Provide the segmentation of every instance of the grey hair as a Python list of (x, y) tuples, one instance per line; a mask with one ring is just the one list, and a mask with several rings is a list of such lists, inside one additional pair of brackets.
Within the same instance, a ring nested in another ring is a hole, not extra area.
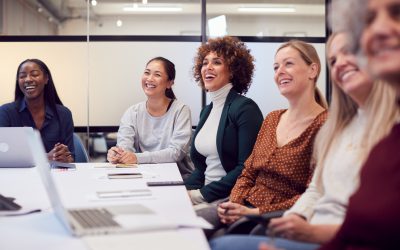
[(350, 49), (354, 52), (359, 52), (360, 48), (359, 43), (365, 24), (365, 20), (368, 2), (363, 0), (332, 0), (330, 7), (329, 5), (328, 21), (331, 28), (333, 32), (345, 32), (349, 34), (350, 44)]
[(366, 17), (367, 11), (368, 1), (360, 0), (332, 0), (330, 7), (329, 5), (328, 22), (330, 27), (333, 32), (343, 32), (348, 34), (349, 44), (349, 48), (351, 52), (357, 56), (359, 66), (362, 68), (366, 68), (367, 61), (364, 55), (361, 50), (360, 41), (365, 24)]

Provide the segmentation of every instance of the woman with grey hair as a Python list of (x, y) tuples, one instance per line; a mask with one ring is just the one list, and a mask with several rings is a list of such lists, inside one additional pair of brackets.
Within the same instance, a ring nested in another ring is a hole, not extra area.
[[(393, 249), (400, 247), (399, 229), (400, 221), (400, 196), (399, 192), (400, 178), (400, 156), (398, 152), (400, 145), (400, 124), (397, 123), (392, 129), (391, 133), (376, 146), (370, 154), (361, 174), (359, 190), (350, 198), (348, 210), (344, 221), (336, 236), (329, 244), (325, 245), (322, 249)], [(366, 4), (366, 12), (356, 21), (351, 24), (354, 28), (358, 25), (363, 26), (360, 41), (361, 48), (366, 60), (368, 68), (373, 76), (384, 80), (396, 89), (398, 103), (392, 103), (399, 111), (400, 82), (400, 0), (369, 0), (367, 4), (363, 1), (358, 1), (360, 7)]]
[[(360, 171), (370, 151), (376, 143), (389, 133), (398, 116), (399, 112), (393, 105), (395, 98), (394, 90), (386, 85), (374, 83), (366, 71), (361, 69), (357, 64), (356, 56), (348, 51), (348, 37), (345, 32), (333, 33), (327, 43), (327, 56), (333, 82), (332, 100), (327, 121), (318, 134), (314, 148), (314, 154), (316, 161), (316, 169), (312, 181), (307, 189), (293, 207), (286, 212), (283, 217), (270, 220), (268, 231), (270, 235), (279, 237), (275, 241), (276, 247), (287, 249), (315, 249), (334, 238), (344, 219), (348, 205), (348, 198), (358, 189)], [(217, 250), (227, 249), (234, 250), (256, 249), (261, 242), (269, 242), (272, 237), (254, 236), (228, 236), (216, 240), (211, 243), (212, 249)], [(374, 134), (369, 131), (376, 131)]]

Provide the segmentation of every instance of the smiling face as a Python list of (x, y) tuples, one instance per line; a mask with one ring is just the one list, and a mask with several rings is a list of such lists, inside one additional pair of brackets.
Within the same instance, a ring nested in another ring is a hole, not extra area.
[(400, 0), (370, 0), (368, 3), (366, 21), (366, 25), (362, 34), (361, 43), (362, 48), (368, 59), (368, 65), (373, 75), (400, 86)]
[(364, 104), (368, 97), (372, 89), (373, 83), (367, 73), (358, 67), (355, 55), (350, 53), (349, 48), (348, 38), (345, 33), (338, 33), (332, 40), (328, 49), (328, 61), (331, 71), (331, 75), (333, 82), (356, 102), (360, 107)]
[(18, 84), (20, 89), (24, 95), (27, 100), (31, 100), (39, 98), (43, 98), (44, 94), (44, 88), (48, 81), (48, 77), (43, 72), (37, 64), (33, 62), (28, 61), (23, 63), (20, 68), (18, 72)]
[(302, 93), (308, 89), (314, 90), (314, 80), (317, 74), (317, 69), (315, 64), (307, 65), (305, 61), (301, 57), (299, 52), (295, 49), (289, 46), (281, 49), (276, 53), (274, 65), (274, 79), (278, 87), (281, 94), (287, 98), (298, 95)]
[(205, 89), (211, 92), (216, 91), (230, 82), (230, 75), (229, 68), (225, 60), (222, 56), (218, 56), (216, 52), (210, 52), (204, 57), (201, 70), (201, 74)]
[(164, 64), (160, 61), (155, 60), (148, 63), (146, 67), (142, 76), (142, 87), (147, 97), (165, 97), (165, 90), (172, 87), (172, 81), (168, 79), (168, 75), (165, 69)]

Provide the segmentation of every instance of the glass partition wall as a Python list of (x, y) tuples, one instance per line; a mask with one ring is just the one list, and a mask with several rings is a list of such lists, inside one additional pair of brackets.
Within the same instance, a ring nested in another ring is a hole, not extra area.
[[(166, 57), (175, 63), (177, 72), (174, 89), (177, 98), (191, 107), (193, 126), (197, 125), (199, 115), (205, 95), (193, 80), (192, 73), (193, 58), (199, 45), (209, 37), (225, 35), (239, 36), (248, 45), (256, 59), (256, 70), (252, 85), (247, 95), (257, 102), (265, 115), (272, 110), (286, 107), (286, 102), (280, 96), (274, 84), (272, 65), (274, 53), (279, 44), (292, 38), (304, 39), (315, 44), (323, 62), (325, 57), (324, 53), (326, 32), (325, 13), (327, 0), (251, 0), (247, 1), (231, 0), (179, 0), (173, 1), (155, 0), (0, 0), (0, 52), (3, 58), (0, 73), (4, 76), (0, 98), (0, 104), (12, 101), (15, 85), (15, 76), (18, 64), (26, 58), (40, 58), (48, 65), (51, 71), (59, 94), (64, 104), (72, 111), (76, 130), (84, 141), (92, 159), (103, 161), (108, 148), (115, 144), (115, 133), (118, 128), (120, 117), (128, 107), (145, 99), (141, 86), (140, 79), (146, 64), (151, 58), (158, 56)], [(325, 66), (318, 84), (322, 91), (326, 91), (327, 83)]]

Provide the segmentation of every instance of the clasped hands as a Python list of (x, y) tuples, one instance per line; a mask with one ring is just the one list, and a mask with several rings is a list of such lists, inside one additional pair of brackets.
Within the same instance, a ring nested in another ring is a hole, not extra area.
[[(272, 239), (276, 236), (279, 237), (302, 242), (313, 242), (313, 234), (314, 234), (312, 225), (307, 222), (304, 218), (299, 215), (295, 214), (290, 214), (283, 217), (271, 219), (268, 227), (267, 234)], [(260, 244), (258, 250), (283, 250), (275, 247), (273, 242), (273, 240), (268, 244), (264, 242)]]
[(51, 151), (47, 153), (47, 156), (49, 160), (62, 162), (69, 163), (73, 162), (74, 160), (71, 153), (66, 145), (60, 143), (56, 143), (54, 147)]
[(297, 214), (288, 214), (288, 215), (278, 218), (271, 219), (271, 220), (268, 226), (268, 234), (292, 240), (300, 241), (305, 242), (314, 242), (314, 235), (315, 237), (314, 227), (301, 216)]
[(114, 146), (108, 150), (107, 157), (107, 159), (110, 163), (115, 164), (136, 164), (137, 162), (137, 158), (135, 154), (135, 153), (128, 151), (116, 146)]
[(231, 224), (238, 220), (242, 217), (246, 215), (257, 214), (259, 214), (259, 209), (257, 208), (250, 208), (246, 206), (236, 203), (229, 201), (228, 202), (224, 202), (219, 204), (217, 209), (218, 215), (222, 223), (227, 224)]
[[(313, 240), (313, 229), (312, 225), (307, 222), (304, 218), (299, 215), (295, 214), (290, 214), (283, 217), (271, 219), (268, 228), (267, 234), (271, 236), (283, 237), (288, 239), (309, 242)], [(259, 208), (250, 208), (246, 206), (236, 203), (229, 201), (219, 204), (217, 211), (220, 219), (222, 223), (227, 224), (231, 224), (238, 220), (242, 217), (246, 215), (255, 214), (259, 214)]]

